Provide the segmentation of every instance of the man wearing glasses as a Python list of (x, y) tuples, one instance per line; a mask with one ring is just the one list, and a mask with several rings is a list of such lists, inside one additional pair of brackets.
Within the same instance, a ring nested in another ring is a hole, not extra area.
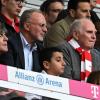
[(1, 9), (0, 16), (0, 20), (3, 24), (4, 23), (6, 34), (7, 32), (8, 39), (10, 35), (11, 37), (11, 35), (19, 32), (19, 21), (18, 16), (21, 11), (22, 8), (25, 2), (24, 0), (0, 0), (0, 11)]
[[(39, 53), (42, 48), (42, 46), (40, 42), (38, 41), (43, 41), (43, 38), (46, 32), (47, 32), (46, 23), (45, 17), (43, 16), (42, 12), (36, 9), (28, 9), (30, 10), (25, 10), (22, 14), (20, 18), (20, 31), (22, 31), (18, 34), (12, 35), (9, 40), (8, 43), (8, 52), (4, 54), (0, 55), (0, 63), (3, 64), (9, 65), (12, 66), (23, 69), (33, 71), (40, 72), (41, 70), (41, 68), (39, 62)], [(31, 97), (28, 95), (26, 95), (27, 98), (27, 96)], [(33, 99), (33, 94), (32, 97)]]

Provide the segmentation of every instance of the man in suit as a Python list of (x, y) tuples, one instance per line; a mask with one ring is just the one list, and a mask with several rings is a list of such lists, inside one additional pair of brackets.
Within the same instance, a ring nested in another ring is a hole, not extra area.
[(57, 46), (63, 50), (63, 51), (66, 64), (64, 74), (61, 76), (68, 78), (76, 80), (85, 81), (86, 81), (87, 78), (90, 73), (90, 72), (98, 70), (100, 70), (100, 54), (97, 50), (93, 49), (96, 39), (96, 29), (94, 25), (91, 20), (84, 18), (82, 19), (78, 19), (74, 21), (71, 27), (70, 31), (70, 35), (68, 39), (68, 42), (67, 40), (59, 46)]
[[(26, 70), (30, 70), (38, 72), (42, 71), (41, 70), (41, 68), (39, 64), (39, 52), (42, 47), (41, 41), (43, 41), (43, 37), (47, 30), (46, 25), (46, 21), (41, 11), (34, 9), (30, 9), (32, 10), (28, 10), (24, 11), (22, 15), (21, 14), (20, 23), (20, 30), (21, 30), (20, 34), (17, 34), (10, 36), (8, 43), (8, 52), (4, 54), (1, 54), (0, 57), (0, 63), (3, 64), (9, 65), (12, 66), (19, 68), (25, 69)], [(14, 93), (20, 96), (24, 96), (24, 93), (20, 93), (16, 91)], [(10, 94), (8, 95), (7, 96), (8, 100), (13, 96), (13, 97), (15, 96)]]
[(24, 11), (22, 15), (21, 14), (20, 23), (20, 30), (21, 30), (20, 34), (16, 34), (16, 37), (12, 35), (9, 40), (8, 43), (8, 52), (4, 54), (1, 55), (0, 59), (0, 63), (3, 64), (4, 64), (20, 68), (27, 70), (33, 70), (38, 72), (42, 70), (41, 69), (39, 66), (38, 58), (39, 50), (41, 49), (42, 45), (39, 41), (43, 41), (43, 37), (47, 30), (46, 26), (46, 22), (44, 17), (42, 13), (41, 12), (41, 11), (34, 9), (36, 10), (33, 9), (29, 10)]

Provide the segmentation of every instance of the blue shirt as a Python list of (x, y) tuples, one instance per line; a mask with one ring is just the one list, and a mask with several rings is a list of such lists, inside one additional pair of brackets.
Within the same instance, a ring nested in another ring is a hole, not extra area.
[(33, 61), (32, 52), (35, 52), (33, 51), (38, 49), (37, 48), (36, 42), (32, 47), (32, 45), (28, 43), (24, 36), (20, 33), (21, 38), (24, 52), (24, 56), (25, 64), (25, 70), (30, 70), (31, 72), (33, 65)]

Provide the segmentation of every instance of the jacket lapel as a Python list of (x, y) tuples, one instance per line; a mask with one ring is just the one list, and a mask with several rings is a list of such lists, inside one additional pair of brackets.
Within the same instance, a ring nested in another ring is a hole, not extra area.
[(19, 34), (17, 38), (19, 39), (17, 39), (18, 41), (17, 40), (18, 46), (18, 54), (20, 62), (22, 69), (25, 69), (25, 66), (24, 55), (22, 43), (20, 36)]

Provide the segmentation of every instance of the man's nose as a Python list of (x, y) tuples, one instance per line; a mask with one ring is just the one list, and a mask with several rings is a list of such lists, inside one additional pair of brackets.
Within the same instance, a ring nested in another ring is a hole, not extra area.
[(87, 11), (87, 18), (91, 18), (91, 14), (90, 11), (91, 10)]
[(46, 25), (43, 29), (43, 30), (46, 34), (47, 31), (47, 29)]

